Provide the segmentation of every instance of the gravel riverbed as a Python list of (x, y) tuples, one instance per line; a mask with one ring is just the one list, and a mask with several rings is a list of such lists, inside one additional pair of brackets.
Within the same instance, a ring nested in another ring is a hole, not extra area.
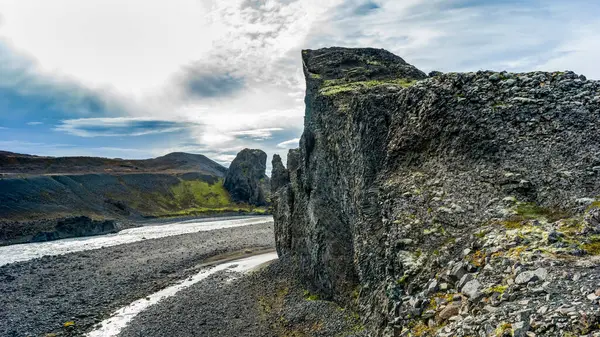
[(272, 221), (267, 223), (166, 237), (92, 250), (55, 256), (48, 256), (28, 261), (9, 264), (0, 267), (0, 294), (2, 301), (0, 308), (0, 336), (73, 336), (82, 335), (117, 309), (198, 272), (201, 264), (211, 257), (243, 251), (247, 253), (274, 248)]
[(275, 261), (261, 269), (247, 274), (224, 271), (214, 274), (207, 279), (181, 291), (177, 295), (163, 300), (139, 314), (119, 335), (119, 337), (162, 337), (166, 336), (189, 337), (266, 337), (289, 336), (322, 337), (340, 336), (351, 337), (363, 337), (368, 336), (357, 315), (353, 314), (351, 310), (345, 309), (332, 302), (320, 300), (317, 295), (312, 294), (299, 283), (298, 271), (291, 261), (283, 259)]

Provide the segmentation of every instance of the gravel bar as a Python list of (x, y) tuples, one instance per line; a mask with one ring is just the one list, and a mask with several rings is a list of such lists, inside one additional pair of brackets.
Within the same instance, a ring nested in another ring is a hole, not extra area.
[(0, 267), (0, 296), (2, 300), (0, 307), (0, 336), (79, 336), (90, 330), (93, 325), (110, 316), (112, 312), (138, 299), (143, 298), (197, 272), (200, 264), (215, 256), (243, 251), (273, 249), (274, 245), (272, 221), (268, 223), (167, 237), (57, 256), (47, 256), (29, 261), (10, 264)]

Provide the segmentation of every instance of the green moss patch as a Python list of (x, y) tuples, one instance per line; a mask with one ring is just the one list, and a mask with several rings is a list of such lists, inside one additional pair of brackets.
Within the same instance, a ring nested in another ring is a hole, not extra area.
[(418, 81), (403, 78), (401, 79), (379, 80), (364, 81), (354, 82), (346, 82), (338, 80), (327, 80), (323, 82), (323, 85), (320, 91), (321, 94), (327, 96), (335, 95), (341, 93), (354, 91), (362, 89), (367, 89), (374, 88), (379, 86), (388, 85), (399, 86), (405, 88), (409, 87), (415, 84)]

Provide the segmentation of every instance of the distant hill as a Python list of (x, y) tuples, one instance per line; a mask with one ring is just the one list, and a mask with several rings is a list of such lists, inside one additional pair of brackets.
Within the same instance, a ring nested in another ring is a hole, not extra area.
[(266, 210), (233, 198), (223, 185), (228, 169), (202, 155), (183, 153), (173, 153), (153, 159), (133, 160), (90, 157), (46, 157), (0, 151), (0, 243), (27, 241), (42, 231), (52, 231), (58, 220), (76, 216), (85, 216), (99, 220), (107, 219), (138, 220), (151, 217), (190, 216), (212, 215), (226, 213), (262, 212)]
[(228, 172), (226, 168), (203, 155), (177, 152), (153, 159), (137, 160), (116, 159), (93, 157), (55, 157), (39, 156), (0, 151), (0, 173), (9, 174), (31, 174), (35, 175), (56, 174), (123, 173), (172, 173), (195, 172), (222, 177)]

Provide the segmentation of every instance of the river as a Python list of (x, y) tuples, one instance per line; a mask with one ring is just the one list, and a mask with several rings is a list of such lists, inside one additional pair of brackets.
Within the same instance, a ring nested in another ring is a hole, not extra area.
[(11, 263), (29, 260), (49, 255), (58, 255), (130, 243), (145, 240), (218, 229), (225, 228), (239, 227), (268, 222), (272, 221), (272, 216), (253, 216), (249, 217), (220, 219), (218, 218), (189, 220), (171, 223), (156, 225), (150, 225), (127, 229), (123, 230), (118, 233), (98, 236), (66, 239), (46, 242), (22, 244), (0, 247), (0, 266)]

